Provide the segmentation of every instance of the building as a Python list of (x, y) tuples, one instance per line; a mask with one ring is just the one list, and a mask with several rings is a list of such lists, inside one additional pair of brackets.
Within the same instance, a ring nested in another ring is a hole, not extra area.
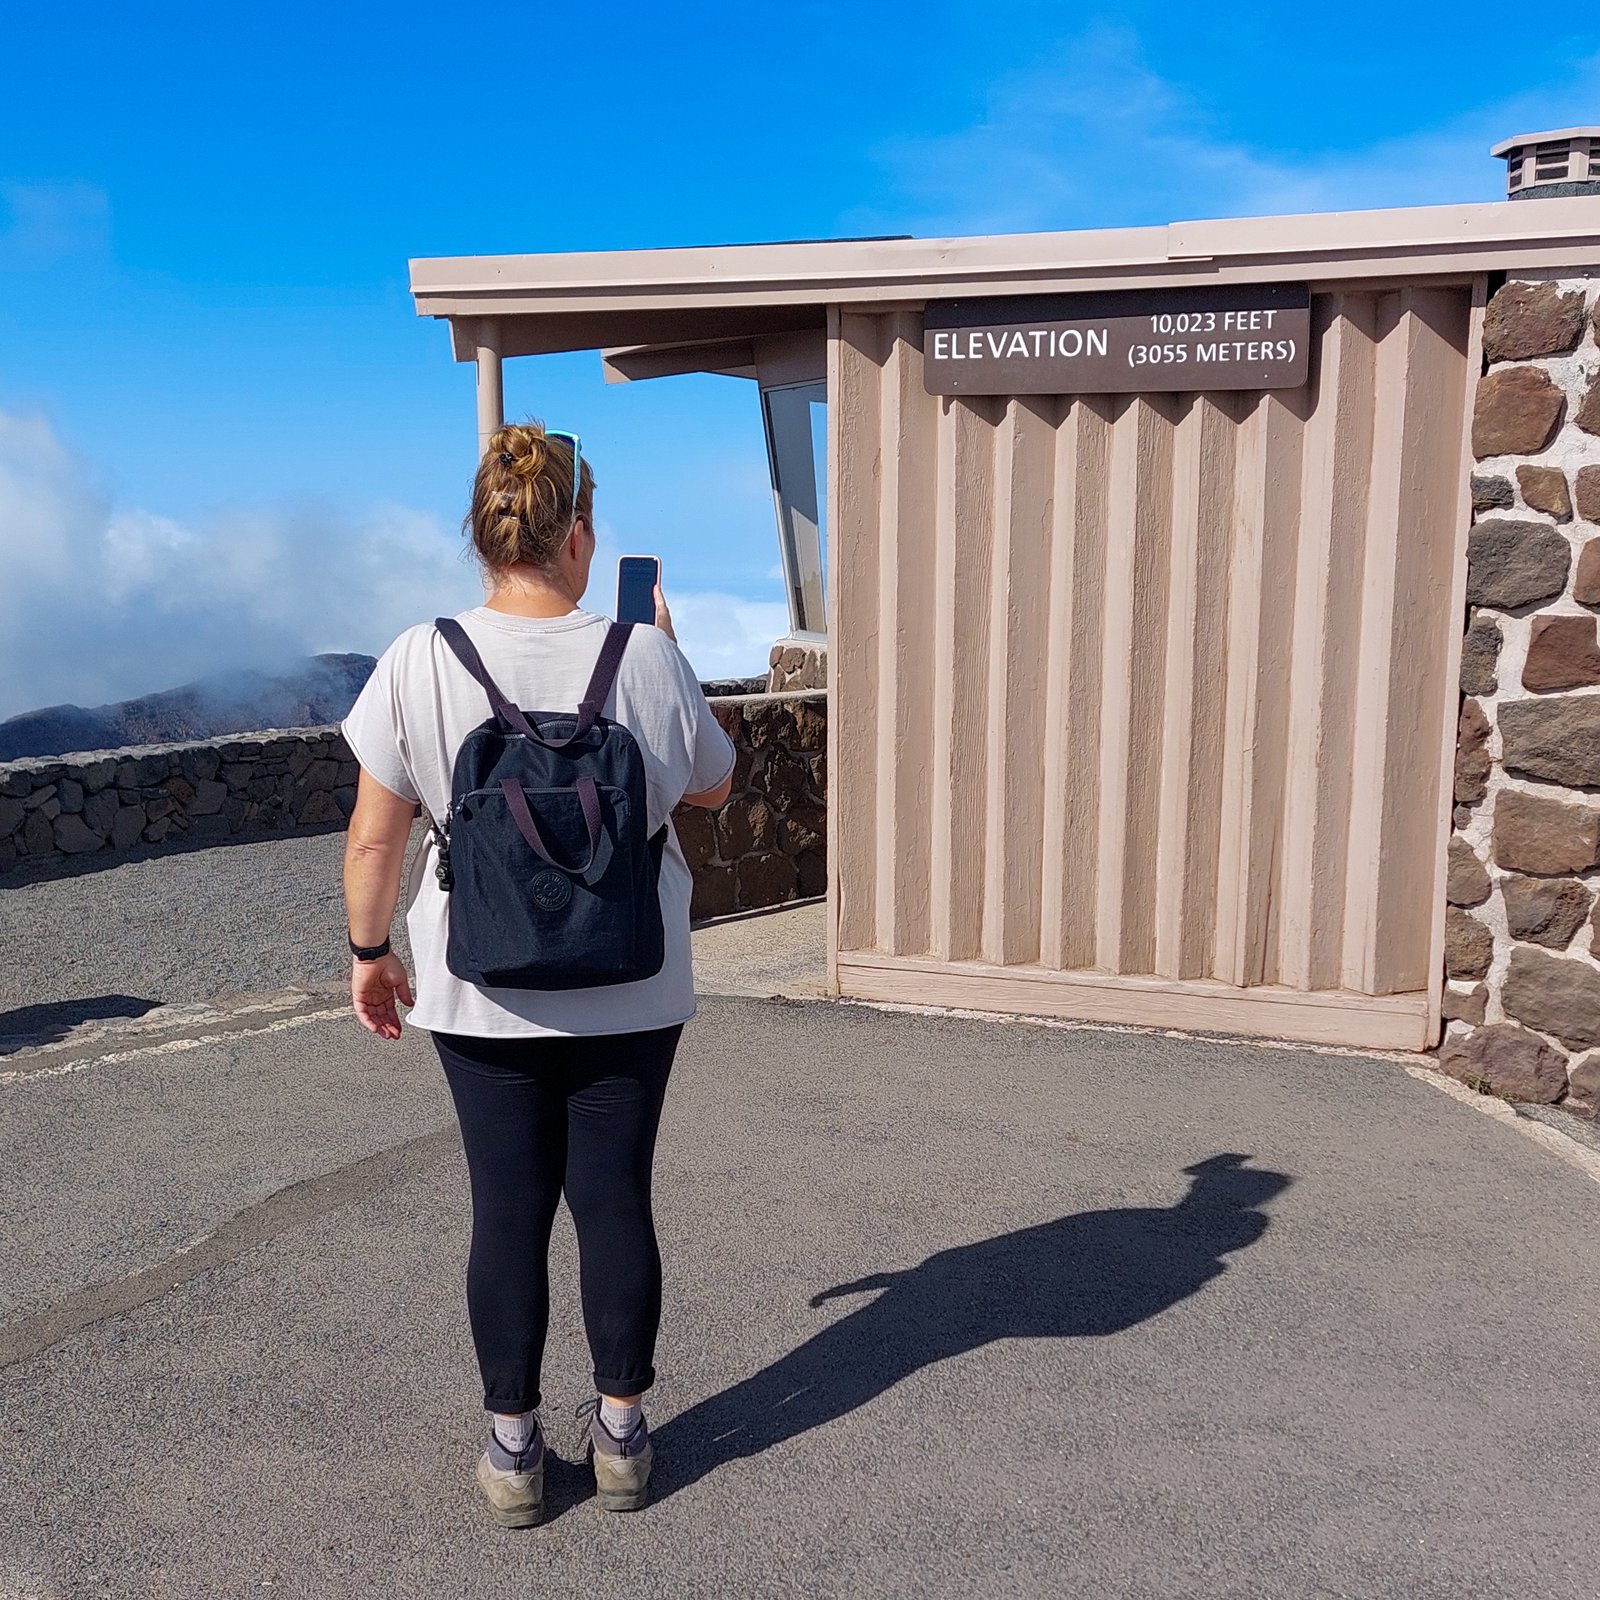
[[(1446, 1021), (1503, 1023), (1499, 977), (1482, 987), (1446, 947), (1459, 913), (1481, 928), (1500, 978), (1516, 964), (1507, 925), (1447, 904), (1447, 879), (1465, 849), (1498, 887), (1505, 873), (1454, 801), (1475, 457), (1510, 474), (1497, 537), (1511, 553), (1474, 560), (1475, 601), (1522, 638), (1526, 603), (1547, 600), (1593, 634), (1594, 617), (1564, 584), (1584, 522), (1538, 510), (1515, 465), (1550, 466), (1566, 486), (1600, 447), (1582, 398), (1600, 360), (1589, 318), (1600, 260), (1600, 201), (1571, 195), (1507, 202), (983, 238), (837, 240), (712, 248), (413, 261), (416, 310), (449, 323), (455, 359), (477, 363), (480, 435), (499, 423), (503, 359), (592, 347), (618, 382), (710, 370), (755, 381), (762, 394), (794, 630), (830, 640), (830, 972), (842, 995), (1414, 1049), (1436, 1044)], [(1544, 284), (1529, 302), (1532, 327), (1559, 301), (1561, 330), (1490, 349), (1491, 383), (1516, 366), (1484, 423), (1485, 310), (1504, 284)], [(1545, 533), (1561, 545), (1557, 587), (1515, 602), (1478, 593)], [(1585, 935), (1566, 962), (1600, 981)]]

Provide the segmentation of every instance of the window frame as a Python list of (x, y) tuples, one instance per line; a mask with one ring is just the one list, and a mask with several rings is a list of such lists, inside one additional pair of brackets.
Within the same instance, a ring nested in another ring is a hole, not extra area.
[[(818, 461), (811, 411), (812, 404), (828, 405), (826, 380), (810, 379), (760, 386), (761, 406), (791, 639), (822, 642), (827, 639), (825, 459)], [(772, 406), (772, 396), (804, 394), (804, 405), (780, 417), (785, 408)], [(809, 465), (805, 486), (808, 496), (796, 497), (791, 474), (803, 461)]]

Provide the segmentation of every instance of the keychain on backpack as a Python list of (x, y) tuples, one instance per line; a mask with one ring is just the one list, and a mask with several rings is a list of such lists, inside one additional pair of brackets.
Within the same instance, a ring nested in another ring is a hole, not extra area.
[(451, 808), (447, 807), (443, 829), (430, 818), (430, 827), (436, 844), (438, 859), (435, 868), (435, 875), (443, 892), (449, 893), (453, 887), (453, 877), (450, 864), (449, 821)]

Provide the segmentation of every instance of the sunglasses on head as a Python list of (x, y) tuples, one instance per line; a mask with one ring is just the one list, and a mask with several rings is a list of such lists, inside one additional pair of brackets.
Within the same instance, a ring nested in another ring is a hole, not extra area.
[(546, 429), (546, 438), (564, 438), (571, 444), (573, 459), (573, 473), (574, 481), (571, 518), (569, 524), (569, 535), (578, 520), (578, 502), (581, 489), (581, 440), (578, 434), (563, 430)]

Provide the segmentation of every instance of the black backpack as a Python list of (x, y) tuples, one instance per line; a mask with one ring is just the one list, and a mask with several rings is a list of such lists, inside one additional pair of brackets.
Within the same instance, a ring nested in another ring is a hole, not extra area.
[(451, 800), (442, 826), (433, 824), (439, 847), (438, 879), (449, 896), (446, 968), (458, 978), (488, 987), (553, 990), (627, 983), (652, 977), (664, 964), (664, 938), (657, 879), (668, 823), (649, 835), (645, 769), (638, 745), (628, 729), (603, 715), (633, 625), (610, 625), (578, 712), (523, 712), (495, 685), (471, 640), (456, 620), (441, 617), (434, 623), (451, 650), (486, 692), (494, 715), (466, 736), (454, 762)]

